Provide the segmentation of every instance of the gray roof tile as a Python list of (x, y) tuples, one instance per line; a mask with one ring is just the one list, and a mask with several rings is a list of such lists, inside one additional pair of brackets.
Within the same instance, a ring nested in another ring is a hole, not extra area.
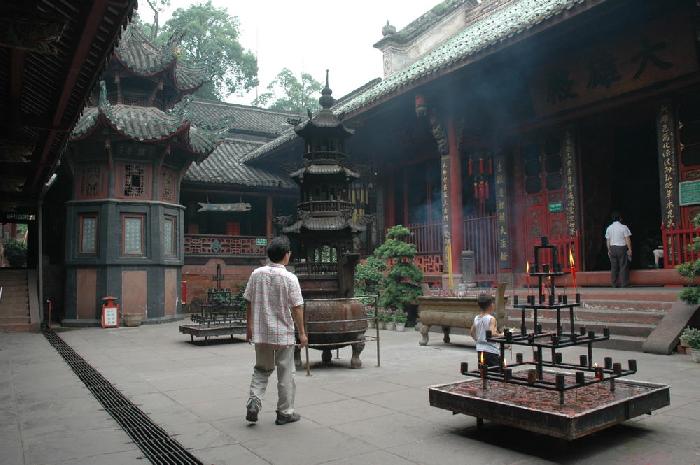
[(184, 181), (234, 185), (249, 187), (260, 187), (290, 189), (296, 189), (296, 185), (285, 175), (280, 175), (264, 170), (246, 165), (240, 161), (244, 155), (260, 145), (259, 143), (237, 139), (224, 139), (206, 159), (200, 163), (191, 165), (184, 177)]

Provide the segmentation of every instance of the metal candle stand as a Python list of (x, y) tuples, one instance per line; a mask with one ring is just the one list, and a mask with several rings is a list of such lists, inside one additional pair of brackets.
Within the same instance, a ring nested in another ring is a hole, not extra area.
[[(486, 340), (500, 345), (500, 366), (488, 367), (480, 362), (477, 370), (469, 371), (467, 362), (462, 362), (460, 370), (463, 375), (482, 378), (483, 382), (483, 389), (487, 391), (488, 381), (530, 386), (534, 388), (559, 392), (559, 400), (562, 406), (565, 401), (564, 392), (589, 385), (609, 381), (610, 391), (615, 391), (615, 378), (627, 376), (637, 372), (637, 360), (629, 360), (627, 369), (623, 370), (621, 363), (613, 363), (612, 358), (606, 357), (602, 367), (593, 364), (592, 343), (609, 340), (609, 329), (604, 327), (602, 336), (583, 327), (576, 329), (574, 308), (581, 306), (580, 294), (576, 293), (574, 302), (569, 302), (567, 294), (557, 295), (555, 279), (565, 274), (558, 260), (558, 252), (556, 247), (549, 244), (546, 237), (541, 237), (541, 244), (534, 247), (535, 262), (528, 275), (538, 278), (538, 296), (528, 295), (526, 303), (520, 304), (517, 296), (513, 295), (513, 307), (521, 310), (521, 327), (519, 333), (514, 333), (506, 328), (502, 337), (493, 337), (490, 331), (486, 331)], [(534, 348), (533, 361), (524, 361), (522, 353), (516, 353), (516, 362), (506, 367), (504, 362), (506, 345), (528, 346)], [(581, 345), (586, 345), (588, 349), (587, 355), (580, 355), (579, 364), (564, 363), (561, 354), (556, 349)], [(556, 310), (556, 331), (544, 332), (538, 320), (538, 310)], [(543, 367), (572, 371), (576, 374), (568, 381), (564, 373), (555, 373), (553, 381), (544, 379)], [(533, 311), (533, 331), (528, 334), (525, 322), (527, 310)], [(565, 333), (562, 323), (562, 310), (568, 310), (569, 330)], [(545, 251), (549, 251), (550, 263), (540, 263), (541, 255)], [(522, 375), (513, 371), (513, 367), (534, 366), (528, 370), (521, 370)], [(551, 353), (550, 361), (544, 361), (544, 349), (549, 349)], [(594, 376), (585, 376), (586, 371)]]

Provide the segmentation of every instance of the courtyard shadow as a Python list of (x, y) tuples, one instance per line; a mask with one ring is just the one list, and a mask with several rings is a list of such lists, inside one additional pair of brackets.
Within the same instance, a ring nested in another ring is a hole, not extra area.
[(643, 426), (630, 422), (619, 424), (577, 440), (569, 441), (494, 423), (486, 421), (480, 430), (476, 426), (455, 430), (455, 434), (467, 438), (510, 450), (519, 453), (558, 463), (587, 463), (595, 457), (622, 444), (638, 443), (647, 439), (651, 432)]

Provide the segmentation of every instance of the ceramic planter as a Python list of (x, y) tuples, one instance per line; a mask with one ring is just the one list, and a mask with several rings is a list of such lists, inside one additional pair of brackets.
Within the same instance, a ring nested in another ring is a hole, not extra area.
[(690, 354), (692, 360), (697, 363), (700, 363), (700, 349), (692, 348), (688, 348), (687, 350)]
[(404, 332), (405, 328), (405, 323), (396, 323), (395, 330), (398, 332)]

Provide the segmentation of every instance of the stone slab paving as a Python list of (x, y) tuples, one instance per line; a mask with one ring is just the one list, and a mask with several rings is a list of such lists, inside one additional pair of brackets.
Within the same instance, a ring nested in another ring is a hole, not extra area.
[[(311, 350), (312, 377), (297, 373), (297, 408), (303, 419), (298, 423), (281, 427), (275, 425), (276, 382), (273, 374), (259, 423), (251, 427), (244, 420), (244, 408), (254, 357), (252, 346), (227, 340), (195, 346), (177, 332), (177, 323), (105, 330), (94, 328), (64, 331), (59, 335), (205, 464), (272, 464), (276, 465), (469, 464), (700, 464), (700, 367), (684, 355), (662, 356), (600, 349), (594, 353), (600, 364), (605, 354), (624, 362), (629, 358), (637, 358), (640, 370), (634, 379), (671, 383), (671, 406), (649, 416), (645, 416), (575, 442), (570, 443), (486, 422), (484, 430), (477, 432), (475, 419), (428, 406), (427, 386), (457, 380), (460, 361), (476, 364), (474, 349), (466, 347), (468, 337), (455, 335), (451, 346), (434, 339), (426, 348), (418, 346), (419, 333), (382, 331), (382, 368), (376, 368), (376, 347), (369, 343), (362, 356), (364, 369), (349, 370), (349, 349), (342, 350), (334, 368), (320, 368), (320, 352)], [(0, 334), (0, 464), (146, 464), (141, 455), (40, 334)], [(584, 349), (564, 349), (565, 360), (576, 361)]]

